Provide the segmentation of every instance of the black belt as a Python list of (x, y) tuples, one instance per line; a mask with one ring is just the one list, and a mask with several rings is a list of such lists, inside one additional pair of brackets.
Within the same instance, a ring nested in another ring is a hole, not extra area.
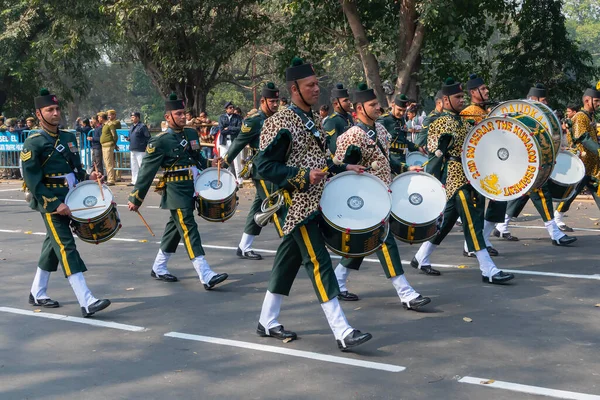
[(179, 171), (169, 171), (165, 172), (164, 177), (167, 178), (177, 177), (186, 176), (190, 176), (192, 175), (192, 171), (190, 170), (181, 170)]
[(67, 186), (68, 184), (66, 179), (65, 178), (55, 177), (44, 177), (41, 182), (45, 185), (56, 185)]
[(446, 156), (447, 161), (452, 161), (460, 163), (462, 163), (462, 159), (459, 157), (452, 156), (448, 156), (447, 158)]

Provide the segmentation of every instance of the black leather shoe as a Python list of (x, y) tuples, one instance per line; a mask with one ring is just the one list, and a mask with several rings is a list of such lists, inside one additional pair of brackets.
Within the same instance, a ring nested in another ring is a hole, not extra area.
[(339, 300), (346, 301), (357, 301), (360, 299), (359, 298), (356, 294), (348, 292), (349, 291), (343, 291), (339, 293), (337, 297)]
[(208, 284), (204, 283), (204, 287), (206, 290), (210, 290), (213, 288), (218, 284), (223, 282), (224, 281), (228, 278), (228, 274), (226, 273), (221, 273), (223, 274), (218, 274), (211, 278)]
[(253, 260), (262, 260), (262, 256), (261, 255), (256, 253), (252, 250), (245, 252), (243, 252), (238, 246), (237, 252), (238, 253), (236, 253), (239, 258)]
[(431, 265), (419, 265), (419, 263), (414, 256), (410, 264), (412, 268), (418, 269), (423, 273), (427, 275), (436, 276), (437, 276), (441, 275), (440, 271), (437, 270), (431, 267)]
[(570, 227), (565, 224), (557, 224), (557, 225), (559, 229), (560, 230), (564, 232), (574, 232), (574, 230)]
[(160, 275), (156, 274), (152, 269), (151, 273), (151, 277), (156, 278), (154, 279), (162, 280), (166, 282), (177, 282), (178, 280), (178, 278), (176, 276), (169, 274)]
[(510, 273), (505, 273), (504, 271), (500, 271), (494, 275), (490, 278), (485, 276), (482, 276), (482, 281), (486, 283), (497, 284), (503, 284), (513, 279), (514, 279), (514, 275)]
[(494, 229), (492, 233), (494, 235), (493, 236), (509, 241), (519, 241), (518, 237), (512, 236), (509, 232), (505, 233), (501, 233), (496, 229)]
[(416, 310), (430, 303), (431, 299), (430, 298), (419, 295), (418, 297), (408, 302), (402, 302), (403, 307), (408, 310), (412, 309)]
[(257, 334), (262, 337), (273, 337), (282, 340), (289, 339), (293, 340), (297, 339), (297, 334), (294, 332), (285, 330), (283, 325), (279, 325), (274, 328), (269, 329), (267, 333), (264, 327), (259, 322), (257, 329)]
[(489, 255), (493, 257), (498, 256), (499, 254), (498, 250), (490, 246), (488, 246), (487, 249)]
[(87, 307), (87, 312), (84, 307), (81, 307), (82, 314), (84, 318), (91, 316), (97, 312), (102, 310), (106, 308), (111, 304), (110, 300), (106, 299), (102, 299), (97, 301), (91, 305)]
[(369, 333), (361, 333), (361, 331), (355, 329), (342, 340), (337, 340), (338, 348), (343, 352), (349, 351), (352, 348), (360, 345), (366, 342), (371, 339), (372, 339), (372, 335)]
[(564, 236), (557, 240), (552, 240), (552, 244), (558, 246), (565, 246), (571, 244), (577, 240), (577, 237), (565, 235), (566, 236)]
[(38, 299), (37, 302), (31, 293), (30, 292), (29, 299), (29, 304), (35, 306), (43, 307), (44, 308), (57, 308), (60, 306), (58, 301), (55, 301), (51, 299)]
[(476, 257), (475, 253), (473, 252), (468, 252), (463, 249), (463, 256), (468, 257)]

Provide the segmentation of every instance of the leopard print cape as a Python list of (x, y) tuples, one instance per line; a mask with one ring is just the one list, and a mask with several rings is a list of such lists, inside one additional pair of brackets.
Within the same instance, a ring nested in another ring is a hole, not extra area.
[[(386, 152), (384, 155), (374, 140), (370, 139), (366, 132), (360, 126), (353, 126), (337, 138), (336, 158), (343, 160), (345, 156), (347, 148), (351, 145), (359, 147), (361, 152), (361, 159), (359, 163), (361, 165), (372, 168), (369, 172), (382, 180), (389, 186), (392, 181), (391, 167), (389, 161), (389, 143), (391, 136), (382, 124), (377, 123), (375, 124), (378, 141)], [(373, 161), (377, 163), (375, 168), (372, 167)]]
[(595, 122), (589, 118), (587, 114), (579, 110), (572, 119), (573, 124), (572, 129), (573, 135), (567, 134), (568, 145), (577, 149), (580, 153), (580, 158), (583, 162), (585, 167), (585, 173), (586, 175), (598, 177), (599, 173), (599, 155), (588, 150), (580, 143), (576, 145), (573, 144), (572, 138), (577, 139), (587, 132), (589, 132), (590, 136), (594, 141), (598, 142), (595, 126)]
[[(315, 138), (311, 132), (306, 129), (300, 117), (292, 110), (285, 108), (266, 120), (261, 131), (260, 142), (260, 150), (264, 151), (277, 137), (281, 130), (288, 129), (292, 137), (292, 142), (286, 166), (301, 168), (297, 177), (302, 180), (305, 173), (313, 169), (323, 169), (327, 166), (326, 155), (317, 143), (317, 139), (325, 149), (325, 138), (318, 113), (314, 113), (314, 122), (320, 134), (320, 138)], [(308, 190), (301, 192), (297, 190), (290, 193), (291, 197), (291, 205), (288, 210), (282, 230), (285, 235), (291, 233), (295, 227), (319, 210), (319, 204), (325, 183), (324, 179), (318, 184), (309, 186)], [(300, 189), (304, 188), (305, 183), (299, 181), (295, 185)]]

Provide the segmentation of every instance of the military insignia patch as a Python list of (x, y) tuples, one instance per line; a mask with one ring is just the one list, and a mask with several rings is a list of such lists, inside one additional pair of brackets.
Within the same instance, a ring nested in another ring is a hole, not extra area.
[(241, 132), (243, 133), (247, 133), (251, 131), (251, 127), (249, 126), (245, 123), (244, 123), (241, 128)]
[(76, 153), (78, 152), (78, 148), (77, 147), (74, 143), (70, 142), (68, 142), (68, 145), (69, 149), (72, 153)]
[(23, 161), (27, 161), (32, 158), (32, 154), (31, 150), (29, 151), (27, 151), (25, 148), (21, 151), (20, 156), (21, 160)]
[(148, 154), (152, 154), (156, 150), (154, 146), (155, 145), (151, 143), (147, 145), (146, 151)]
[(193, 150), (199, 150), (200, 148), (200, 146), (197, 140), (192, 140), (190, 141), (190, 145), (192, 149)]
[(331, 135), (335, 134), (335, 128), (329, 131), (326, 131), (326, 132), (329, 136), (333, 136)]

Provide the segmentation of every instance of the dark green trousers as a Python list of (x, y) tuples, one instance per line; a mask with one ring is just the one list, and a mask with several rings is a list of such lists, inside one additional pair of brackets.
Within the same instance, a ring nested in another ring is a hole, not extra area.
[(184, 246), (190, 259), (194, 259), (196, 257), (206, 255), (202, 246), (197, 224), (194, 217), (194, 208), (183, 208), (170, 210), (171, 215), (166, 225), (161, 241), (161, 250), (166, 253), (175, 253), (179, 243), (183, 237)]
[(575, 187), (575, 194), (571, 198), (566, 201), (561, 202), (557, 207), (557, 211), (562, 212), (567, 212), (579, 193), (586, 187), (590, 190), (597, 206), (600, 210), (600, 198), (597, 193), (598, 188), (593, 185), (593, 181), (590, 175), (586, 175), (579, 184)]
[(499, 201), (489, 200), (485, 215), (485, 220), (490, 222), (499, 223), (503, 223), (505, 219), (505, 215), (507, 211), (508, 202), (503, 201)]
[[(375, 252), (388, 279), (398, 276), (403, 275), (404, 273), (398, 248), (394, 236), (390, 233), (387, 237), (381, 249)], [(352, 258), (342, 257), (341, 264), (348, 269), (359, 270), (364, 258), (365, 257)]]
[(425, 167), (425, 171), (435, 177), (443, 183), (445, 182), (445, 170), (444, 165), (445, 167), (444, 158), (442, 157), (436, 157), (434, 153), (429, 152), (428, 155), (430, 161), (429, 161)]
[(320, 230), (317, 221), (313, 219), (297, 227), (289, 234), (284, 236), (282, 241), (277, 250), (270, 278), (268, 290), (272, 293), (288, 296), (301, 264), (304, 265), (318, 298), (321, 304), (337, 297), (339, 293), (339, 287), (332, 266), (331, 259), (326, 247)]
[[(267, 181), (254, 179), (253, 181), (256, 189), (256, 194), (249, 211), (244, 229), (244, 233), (255, 236), (259, 236), (263, 228), (255, 223), (254, 218), (255, 214), (261, 211), (262, 202), (272, 193), (276, 190), (275, 185)], [(274, 224), (277, 232), (280, 237), (283, 237), (282, 227), (283, 223), (277, 212), (274, 216)]]
[(76, 248), (75, 241), (70, 226), (70, 218), (65, 216), (56, 215), (52, 215), (48, 213), (42, 213), (42, 217), (46, 226), (47, 233), (43, 244), (38, 266), (43, 270), (51, 272), (57, 271), (59, 262), (62, 266), (65, 277), (68, 277), (73, 274), (86, 271), (87, 269)]
[(508, 202), (507, 213), (508, 217), (518, 217), (527, 203), (530, 198), (541, 217), (545, 223), (553, 219), (553, 207), (552, 198), (549, 190), (547, 184), (543, 184), (542, 188), (531, 191), (529, 194)]
[(434, 244), (439, 245), (452, 229), (459, 216), (463, 224), (463, 229), (464, 235), (467, 245), (469, 251), (478, 251), (486, 248), (483, 232), (485, 202), (485, 198), (474, 190), (470, 185), (465, 185), (454, 194), (448, 201), (444, 210), (444, 220), (439, 233), (431, 242)]

